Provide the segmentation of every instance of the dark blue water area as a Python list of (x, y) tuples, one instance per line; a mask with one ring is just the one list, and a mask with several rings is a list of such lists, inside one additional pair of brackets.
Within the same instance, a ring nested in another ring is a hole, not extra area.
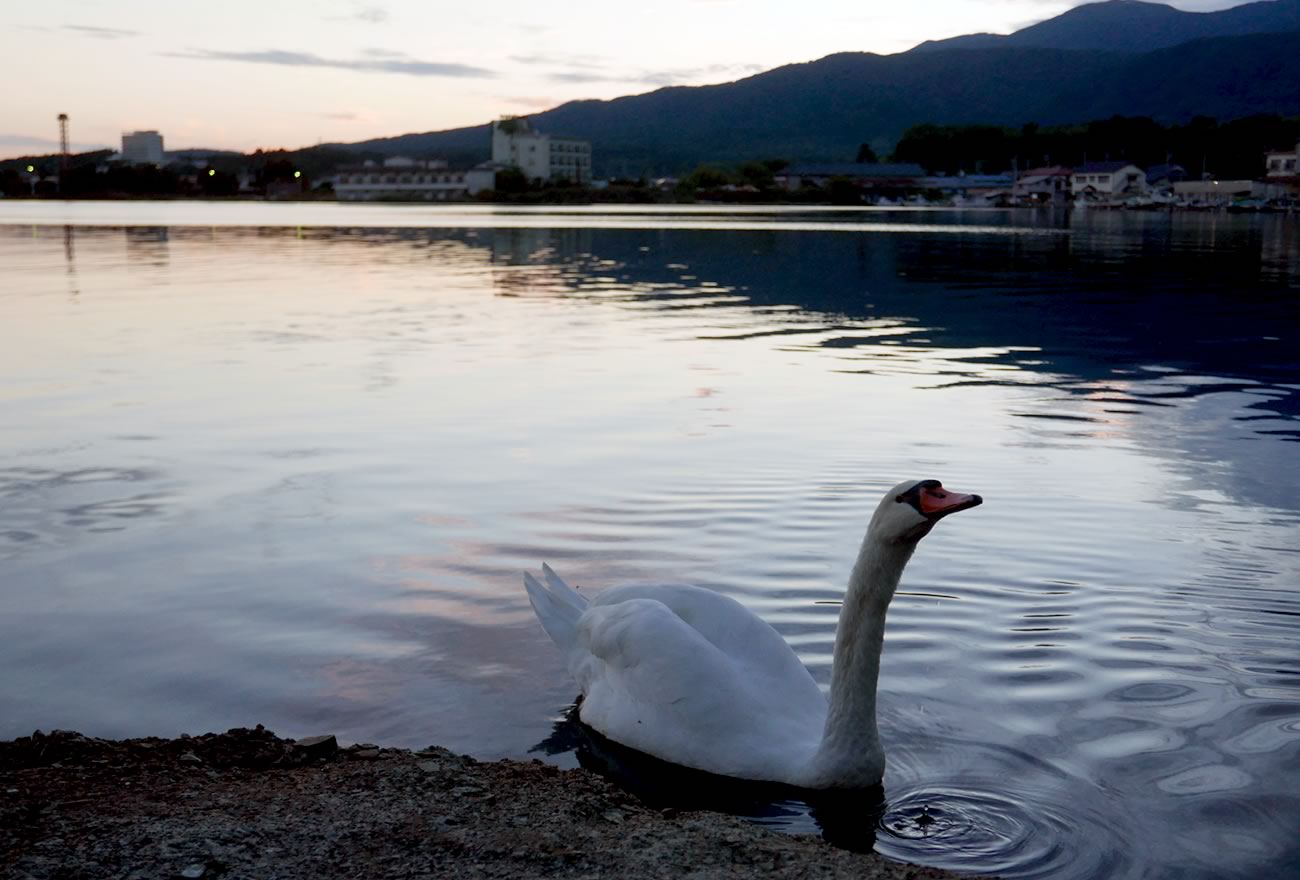
[[(1300, 226), (1293, 217), (1115, 212), (1031, 212), (423, 209), (403, 206), (73, 205), (39, 219), (30, 205), (0, 214), (0, 737), (62, 726), (101, 736), (167, 735), (262, 723), (289, 737), (332, 731), (344, 739), (590, 766), (661, 806), (714, 808), (900, 860), (1009, 877), (1243, 877), (1295, 875), (1300, 849)], [(885, 488), (914, 476), (984, 495), (985, 505), (944, 522), (921, 545), (890, 608), (880, 682), (880, 719), (888, 767), (880, 790), (820, 798), (680, 774), (607, 742), (569, 718), (577, 690), (528, 607), (519, 578), (545, 561), (586, 590), (634, 580), (694, 582), (732, 595), (772, 623), (825, 685), (841, 595), (865, 522)]]

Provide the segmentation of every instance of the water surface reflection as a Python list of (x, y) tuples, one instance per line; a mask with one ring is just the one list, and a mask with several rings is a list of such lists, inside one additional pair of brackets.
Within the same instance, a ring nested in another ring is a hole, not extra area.
[[(1300, 605), (1300, 477), (1297, 473), (1300, 256), (1294, 223), (1275, 217), (959, 214), (686, 216), (429, 215), (311, 210), (289, 226), (267, 226), (253, 206), (221, 208), (206, 227), (198, 207), (142, 208), (141, 222), (113, 228), (130, 206), (70, 206), (98, 225), (1, 225), (0, 328), (0, 562), (7, 613), (0, 623), (0, 737), (65, 726), (100, 735), (163, 734), (262, 722), (281, 732), (519, 756), (549, 735), (575, 693), (531, 615), (518, 576), (543, 560), (590, 589), (629, 579), (688, 580), (730, 593), (772, 621), (825, 683), (842, 581), (876, 495), (904, 476), (933, 476), (980, 491), (989, 503), (926, 541), (891, 611), (880, 697), (889, 768), (881, 801), (829, 806), (759, 798), (750, 813), (904, 859), (1008, 876), (1250, 876), (1293, 864), (1300, 802), (1286, 773), (1300, 758), (1300, 667), (1293, 641)], [(591, 744), (552, 757), (573, 764), (598, 752)]]

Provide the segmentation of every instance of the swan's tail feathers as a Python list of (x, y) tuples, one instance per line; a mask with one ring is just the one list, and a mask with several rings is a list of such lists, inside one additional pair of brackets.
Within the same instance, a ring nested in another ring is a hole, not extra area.
[(566, 658), (570, 655), (576, 641), (576, 623), (588, 606), (588, 600), (567, 584), (548, 566), (543, 564), (545, 586), (530, 573), (524, 572), (524, 581), (531, 605), (544, 629)]
[(572, 587), (559, 577), (549, 565), (543, 563), (542, 568), (548, 589), (555, 595), (578, 610), (579, 614), (588, 607), (588, 600)]

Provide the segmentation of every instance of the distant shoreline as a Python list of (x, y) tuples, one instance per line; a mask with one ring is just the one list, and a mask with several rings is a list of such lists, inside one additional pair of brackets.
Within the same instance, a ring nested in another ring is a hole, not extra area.
[(719, 200), (711, 199), (647, 201), (643, 200), (556, 200), (474, 199), (454, 201), (392, 200), (342, 200), (318, 197), (271, 198), (251, 195), (212, 197), (172, 195), (157, 196), (129, 195), (117, 197), (98, 196), (69, 198), (49, 197), (0, 197), (1, 204), (135, 203), (288, 204), (405, 207), (426, 209), (435, 208), (452, 210), (473, 207), (589, 208), (598, 209), (606, 207), (681, 208), (693, 207), (762, 209), (767, 208), (791, 208), (861, 210), (904, 208), (963, 211), (1031, 211), (1045, 213), (1065, 213), (1077, 211), (1111, 211), (1157, 213), (1234, 213), (1300, 216), (1300, 205), (1275, 207), (1249, 200), (1245, 203), (1195, 204), (1130, 204), (1122, 202), (1069, 203), (1034, 205), (1012, 204), (957, 204), (942, 202), (906, 201), (875, 203), (846, 204), (825, 200)]

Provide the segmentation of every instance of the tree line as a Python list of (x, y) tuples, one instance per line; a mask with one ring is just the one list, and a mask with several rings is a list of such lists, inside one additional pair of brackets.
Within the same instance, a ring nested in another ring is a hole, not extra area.
[(1076, 167), (1087, 162), (1123, 160), (1144, 168), (1166, 163), (1180, 164), (1194, 180), (1204, 174), (1224, 179), (1253, 179), (1264, 175), (1264, 153), (1273, 149), (1292, 150), (1300, 136), (1300, 117), (1257, 115), (1220, 123), (1211, 117), (1197, 116), (1185, 124), (1164, 125), (1148, 117), (1116, 117), (1079, 124), (1042, 127), (1032, 123), (1016, 128), (982, 125), (918, 125), (906, 130), (894, 149), (891, 161), (920, 164), (928, 173), (996, 173), (1055, 165)]
[[(1266, 151), (1294, 149), (1300, 137), (1300, 118), (1271, 114), (1246, 117), (1222, 123), (1210, 117), (1198, 116), (1184, 124), (1165, 125), (1149, 117), (1119, 116), (1077, 124), (1042, 127), (1033, 123), (1020, 126), (919, 124), (906, 130), (884, 161), (919, 165), (929, 174), (985, 173), (996, 174), (1048, 166), (1079, 167), (1087, 162), (1126, 161), (1145, 169), (1165, 163), (1182, 165), (1191, 180), (1207, 175), (1223, 179), (1254, 179), (1264, 176)], [(773, 192), (773, 177), (790, 162), (774, 159), (732, 167), (713, 164), (701, 165), (681, 179), (678, 190), (695, 191), (716, 190), (725, 185), (751, 185), (766, 194)], [(862, 164), (882, 161), (869, 143), (861, 144), (853, 160)]]
[(250, 154), (219, 154), (200, 163), (180, 161), (160, 167), (148, 164), (131, 164), (109, 161), (113, 151), (104, 150), (72, 155), (65, 169), (56, 154), (0, 162), (0, 194), (7, 197), (38, 196), (58, 196), (69, 198), (162, 197), (229, 197), (240, 193), (240, 175), (245, 175), (255, 193), (277, 184), (300, 181), (305, 189), (315, 181), (327, 178), (339, 165), (384, 157), (377, 154), (359, 154), (321, 146), (297, 150), (257, 150)]

